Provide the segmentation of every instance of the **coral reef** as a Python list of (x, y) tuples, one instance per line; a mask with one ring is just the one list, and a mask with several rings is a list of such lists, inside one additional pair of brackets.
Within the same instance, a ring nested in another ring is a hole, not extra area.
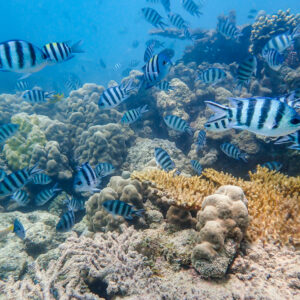
[(249, 222), (248, 218), (247, 201), (241, 188), (234, 186), (222, 186), (212, 195), (205, 198), (202, 204), (202, 209), (197, 214), (197, 218), (198, 222), (196, 226), (199, 231), (199, 244), (194, 248), (192, 256), (192, 263), (195, 269), (204, 277), (222, 278), (226, 274), (228, 267), (232, 262), (240, 246), (240, 243), (244, 237)]
[(166, 216), (167, 222), (181, 229), (184, 228), (191, 228), (195, 227), (196, 223), (196, 222), (195, 218), (192, 217), (190, 212), (187, 210), (182, 209), (174, 206), (171, 206), (168, 210)]

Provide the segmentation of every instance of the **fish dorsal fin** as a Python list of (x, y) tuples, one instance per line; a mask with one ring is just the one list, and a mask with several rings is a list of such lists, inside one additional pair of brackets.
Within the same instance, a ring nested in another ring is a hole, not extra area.
[(231, 106), (234, 106), (232, 107), (237, 108), (240, 103), (246, 100), (247, 100), (249, 99), (235, 98), (228, 98), (229, 101)]

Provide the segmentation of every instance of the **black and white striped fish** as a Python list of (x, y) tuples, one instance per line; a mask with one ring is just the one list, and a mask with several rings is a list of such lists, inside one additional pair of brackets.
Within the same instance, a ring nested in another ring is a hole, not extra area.
[(60, 63), (68, 60), (74, 57), (74, 53), (82, 53), (84, 52), (81, 48), (82, 41), (77, 42), (71, 46), (70, 47), (70, 42), (54, 42), (46, 44), (42, 49), (46, 56), (54, 63)]
[(218, 22), (217, 27), (217, 31), (227, 39), (238, 40), (239, 38), (242, 34), (240, 30), (240, 29), (237, 28), (235, 24), (231, 22), (229, 18), (225, 18), (227, 19), (219, 19)]
[(149, 7), (145, 7), (147, 8), (142, 8), (142, 12), (146, 20), (147, 21), (153, 25), (153, 26), (158, 27), (159, 27), (164, 30), (164, 27), (168, 25), (167, 24), (163, 22), (163, 19), (157, 11)]
[(281, 137), (280, 137), (276, 140), (274, 144), (280, 144), (293, 143), (287, 148), (289, 149), (296, 150), (300, 150), (300, 130), (297, 131), (291, 134)]
[(155, 87), (161, 90), (166, 92), (172, 90), (174, 90), (174, 87), (170, 86), (170, 83), (168, 81), (164, 80), (165, 81), (162, 81), (156, 84)]
[(100, 97), (98, 104), (99, 108), (104, 109), (109, 109), (117, 106), (127, 99), (128, 99), (132, 90), (136, 89), (137, 88), (133, 86), (133, 79), (128, 80), (125, 84), (125, 82), (120, 85), (112, 87), (109, 88), (104, 91)]
[(71, 210), (75, 212), (86, 209), (85, 208), (85, 202), (81, 199), (79, 199), (72, 197), (71, 200), (68, 196), (67, 198), (64, 202), (65, 205), (67, 206), (68, 210)]
[(251, 55), (252, 56), (250, 56), (240, 64), (237, 70), (237, 87), (240, 88), (245, 84), (248, 84), (250, 80), (253, 75), (256, 75), (257, 69), (257, 61), (256, 57)]
[(1, 145), (6, 142), (6, 140), (10, 138), (11, 137), (16, 134), (20, 126), (19, 124), (7, 123), (8, 124), (1, 125), (0, 128), (0, 145)]
[(290, 134), (300, 129), (300, 115), (295, 110), (295, 109), (284, 103), (276, 99), (261, 97), (256, 97), (252, 98), (229, 98), (233, 107), (231, 108), (209, 101), (205, 101), (209, 108), (210, 108), (216, 113), (210, 119), (210, 121), (217, 120), (222, 117), (226, 117), (232, 120), (230, 123), (230, 128), (245, 130), (265, 136), (277, 137)]
[[(156, 148), (154, 153), (156, 162), (164, 171), (171, 171), (175, 169), (176, 167), (175, 163), (172, 160), (169, 154), (163, 149), (158, 147)], [(174, 173), (176, 174), (180, 174), (180, 172), (178, 170)]]
[(299, 109), (300, 107), (300, 89), (296, 89), (284, 95), (277, 97), (278, 100), (287, 104), (292, 107), (296, 109)]
[(183, 29), (188, 27), (186, 26), (188, 26), (186, 22), (181, 16), (181, 15), (174, 13), (170, 12), (168, 15), (169, 20), (171, 24), (179, 29)]
[(167, 13), (170, 12), (170, 0), (160, 0), (161, 3)]
[(206, 142), (206, 132), (204, 130), (200, 130), (197, 137), (196, 144), (196, 149), (197, 153), (199, 151), (205, 146)]
[(272, 70), (278, 71), (281, 68), (284, 61), (284, 55), (281, 54), (281, 53), (274, 49), (268, 49), (270, 50), (265, 50), (262, 52), (262, 56)]
[(298, 24), (292, 33), (286, 33), (280, 34), (270, 39), (266, 44), (263, 49), (263, 51), (274, 49), (281, 53), (292, 45), (295, 39), (296, 38), (300, 36), (300, 24)]
[(215, 85), (216, 84), (225, 78), (226, 78), (226, 72), (219, 68), (210, 68), (203, 71), (199, 74), (199, 79), (203, 81), (204, 83), (209, 84)]
[(230, 120), (227, 116), (223, 116), (217, 119), (216, 120), (214, 116), (211, 122), (210, 119), (204, 124), (204, 127), (208, 130), (214, 132), (221, 132), (226, 131), (231, 129), (230, 125), (231, 119)]
[(79, 77), (76, 75), (72, 73), (71, 75), (70, 73), (64, 82), (64, 84), (65, 90), (67, 91), (68, 95), (71, 91), (79, 89), (83, 85)]
[(0, 71), (9, 71), (19, 73), (24, 73), (26, 74), (20, 78), (24, 79), (32, 73), (39, 71), (45, 67), (45, 66), (50, 64), (49, 58), (44, 54), (42, 50), (32, 44), (25, 41), (19, 40), (12, 40), (0, 43)]
[(36, 167), (38, 166), (36, 165), (32, 166), (34, 167), (28, 168), (24, 168), (15, 172), (8, 174), (0, 183), (0, 197), (10, 195), (23, 188), (27, 183), (31, 181), (33, 176), (38, 173), (42, 171)]
[(186, 132), (190, 135), (193, 136), (194, 131), (186, 121), (177, 116), (173, 115), (168, 115), (164, 117), (164, 120), (167, 126), (174, 130), (181, 132)]
[(107, 176), (111, 174), (115, 171), (115, 167), (111, 164), (106, 162), (102, 163), (98, 163), (94, 169), (97, 177), (103, 177)]
[(120, 63), (116, 63), (113, 68), (114, 71), (118, 71), (122, 66)]
[(147, 46), (151, 45), (152, 44), (154, 45), (154, 49), (157, 49), (161, 47), (164, 47), (164, 42), (162, 42), (158, 40), (154, 39), (149, 39), (151, 40), (147, 40), (146, 45)]
[(29, 90), (31, 88), (31, 84), (28, 84), (30, 83), (26, 80), (18, 80), (16, 84), (16, 89), (18, 92), (22, 92), (26, 90)]
[(199, 161), (195, 160), (191, 160), (190, 162), (193, 169), (198, 175), (201, 175), (202, 171), (202, 167)]
[(59, 232), (66, 232), (71, 230), (75, 224), (75, 215), (73, 210), (69, 210), (63, 214), (60, 219), (56, 226), (56, 231)]
[(38, 173), (33, 176), (32, 180), (34, 184), (42, 185), (46, 185), (50, 183), (51, 183), (52, 179), (47, 175), (43, 173)]
[(247, 163), (248, 162), (247, 160), (248, 156), (247, 153), (243, 153), (238, 147), (230, 143), (222, 143), (220, 147), (223, 152), (229, 157), (233, 158), (237, 160), (241, 160), (240, 159)]
[(22, 206), (26, 206), (30, 201), (29, 196), (27, 192), (23, 190), (19, 190), (15, 192), (11, 197), (11, 199), (17, 203), (18, 205)]
[(141, 106), (136, 109), (132, 109), (124, 113), (123, 117), (122, 115), (121, 123), (124, 124), (131, 124), (135, 122), (139, 119), (141, 118), (142, 114), (149, 111), (147, 105), (143, 105), (145, 106)]
[(32, 104), (41, 103), (45, 103), (52, 99), (54, 92), (48, 92), (38, 89), (34, 89), (32, 90), (28, 90), (23, 92), (22, 97), (24, 100)]
[(192, 15), (195, 16), (199, 17), (204, 13), (200, 12), (200, 7), (192, 0), (181, 0), (182, 5), (184, 9)]
[(151, 44), (147, 46), (144, 54), (144, 62), (146, 63), (150, 60), (154, 53), (154, 44)]
[(55, 184), (54, 186), (50, 188), (46, 188), (44, 189), (36, 195), (35, 200), (35, 205), (38, 206), (42, 206), (52, 199), (53, 198), (57, 196), (58, 192), (62, 191), (62, 189), (57, 187), (58, 185), (59, 184)]
[(121, 216), (128, 220), (132, 220), (134, 216), (142, 217), (143, 216), (142, 214), (144, 211), (144, 209), (137, 210), (131, 205), (123, 201), (117, 200), (108, 200), (102, 203), (102, 204), (105, 209), (111, 214)]
[(274, 161), (269, 161), (271, 162), (267, 162), (263, 164), (261, 164), (261, 168), (262, 167), (266, 168), (272, 171), (277, 171), (277, 172), (281, 170), (283, 166), (284, 165), (280, 162)]
[(80, 193), (83, 192), (95, 193), (101, 191), (96, 187), (100, 184), (101, 180), (102, 179), (97, 177), (95, 172), (88, 162), (86, 162), (81, 165), (77, 170), (74, 180), (74, 187), (75, 191)]
[(0, 182), (5, 178), (7, 174), (6, 173), (3, 169), (0, 169)]

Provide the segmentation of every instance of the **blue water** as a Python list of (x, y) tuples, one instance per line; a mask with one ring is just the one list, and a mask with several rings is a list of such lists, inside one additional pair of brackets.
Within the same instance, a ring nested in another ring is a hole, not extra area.
[[(49, 1), (23, 1), (12, 0), (8, 1), (1, 1), (0, 8), (0, 40), (20, 39), (27, 40), (41, 47), (48, 42), (59, 41), (74, 41), (83, 40), (84, 54), (77, 55), (74, 59), (59, 65), (48, 67), (32, 76), (33, 80), (49, 86), (50, 82), (62, 80), (64, 72), (72, 72), (78, 75), (83, 82), (93, 82), (105, 85), (111, 80), (121, 81), (121, 71), (115, 72), (112, 68), (117, 63), (122, 64), (122, 69), (126, 68), (130, 60), (135, 59), (142, 61), (146, 41), (150, 38), (148, 31), (154, 27), (146, 22), (140, 12), (142, 7), (150, 6), (157, 10), (162, 16), (167, 17), (162, 5), (149, 3), (144, 0), (114, 0), (110, 1), (100, 0), (82, 1), (84, 0), (68, 1), (57, 0)], [(289, 7), (293, 13), (299, 11), (300, 5), (298, 0), (282, 0), (251, 1), (233, 0), (229, 1), (215, 0), (206, 0), (202, 10), (203, 14), (200, 18), (194, 17), (189, 14), (183, 9), (179, 0), (171, 0), (171, 10), (182, 15), (190, 24), (191, 28), (199, 28), (209, 29), (216, 28), (217, 16), (223, 13), (228, 14), (230, 10), (235, 10), (237, 15), (237, 24), (241, 25), (250, 22), (247, 18), (249, 9), (254, 8), (258, 10), (264, 10), (269, 14), (275, 13), (280, 9), (285, 10)], [(6, 73), (0, 73), (0, 91), (11, 92), (19, 75)], [(174, 48), (176, 52), (176, 58), (180, 58), (185, 47), (189, 42), (164, 38), (165, 45)], [(100, 57), (106, 63), (107, 69), (103, 70), (99, 65)], [(133, 40), (139, 40), (139, 45), (136, 49), (132, 48)]]

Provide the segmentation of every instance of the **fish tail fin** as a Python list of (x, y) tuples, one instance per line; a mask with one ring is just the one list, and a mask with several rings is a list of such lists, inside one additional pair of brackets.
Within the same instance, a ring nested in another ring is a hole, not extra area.
[(58, 192), (62, 191), (62, 189), (58, 187), (58, 183), (56, 183), (53, 187), (53, 189), (52, 187), (53, 192)]
[(207, 107), (214, 111), (214, 115), (211, 116), (208, 121), (210, 122), (220, 118), (223, 117), (227, 116), (228, 112), (229, 112), (230, 108), (227, 107), (217, 103), (210, 101), (205, 101)]
[(36, 163), (33, 167), (29, 168), (28, 171), (29, 175), (32, 176), (41, 172), (43, 172), (41, 171), (43, 170), (38, 168), (38, 163)]
[(278, 145), (279, 144), (283, 144), (288, 143), (293, 141), (292, 136), (290, 135), (285, 135), (287, 136), (280, 137), (276, 140), (274, 144)]
[(246, 164), (248, 161), (248, 154), (246, 153), (241, 153), (240, 155), (240, 159), (242, 159)]
[(161, 21), (157, 24), (162, 28), (160, 29), (165, 30), (165, 26), (168, 26), (168, 24), (167, 24), (162, 21)]
[(191, 136), (193, 136), (195, 131), (196, 130), (189, 126), (187, 127), (186, 127), (185, 131)]
[(140, 113), (142, 114), (149, 111), (148, 106), (149, 105), (143, 105), (145, 106), (141, 106), (140, 109)]
[(122, 82), (122, 88), (123, 88), (125, 93), (127, 94), (128, 93), (136, 88), (137, 87), (133, 86), (133, 83), (134, 79), (132, 78), (125, 83), (123, 84)]
[(71, 47), (72, 53), (84, 53), (84, 52), (81, 47), (81, 46), (83, 42), (84, 41), (80, 40), (79, 41), (72, 45)]
[(145, 211), (145, 209), (141, 209), (133, 211), (132, 215), (140, 217), (143, 217), (143, 215)]
[(287, 148), (289, 149), (296, 150), (300, 150), (300, 144), (296, 143), (294, 144), (292, 144), (292, 145)]
[(293, 39), (299, 37), (300, 35), (300, 22), (295, 28), (292, 33), (292, 35)]

